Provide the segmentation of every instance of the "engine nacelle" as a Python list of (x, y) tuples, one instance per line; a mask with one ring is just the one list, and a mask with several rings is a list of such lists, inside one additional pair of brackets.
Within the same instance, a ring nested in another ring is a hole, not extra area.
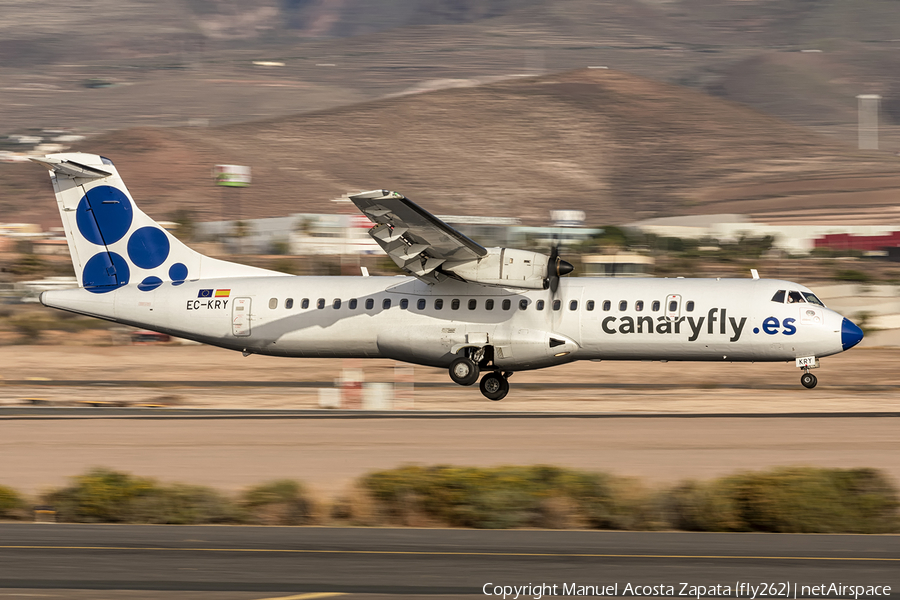
[(531, 289), (543, 289), (548, 270), (549, 256), (539, 253), (515, 249), (494, 247), (488, 249), (488, 254), (476, 260), (461, 262), (445, 262), (441, 267), (441, 271), (453, 273), (466, 280), (486, 285), (502, 287), (513, 287)]

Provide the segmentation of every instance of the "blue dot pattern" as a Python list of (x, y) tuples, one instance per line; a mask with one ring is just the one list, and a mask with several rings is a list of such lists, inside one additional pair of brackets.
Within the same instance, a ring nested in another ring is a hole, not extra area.
[(125, 194), (116, 188), (109, 186), (99, 186), (90, 190), (80, 201), (76, 210), (76, 223), (79, 231), (84, 238), (95, 245), (110, 245), (122, 239), (131, 227), (133, 216), (131, 203)]
[(137, 286), (139, 290), (144, 291), (151, 291), (162, 285), (162, 281), (159, 277), (151, 276), (146, 278)]
[(143, 227), (138, 229), (130, 236), (127, 246), (128, 256), (135, 265), (143, 269), (153, 269), (164, 263), (169, 254), (170, 246), (168, 238), (163, 230), (156, 227)]
[(176, 285), (184, 282), (188, 275), (188, 270), (187, 266), (182, 263), (174, 263), (170, 268), (168, 272), (170, 278), (174, 283)]
[(99, 252), (88, 260), (82, 272), (82, 284), (84, 288), (93, 293), (106, 293), (128, 283), (130, 275), (130, 269), (124, 258), (115, 252)]

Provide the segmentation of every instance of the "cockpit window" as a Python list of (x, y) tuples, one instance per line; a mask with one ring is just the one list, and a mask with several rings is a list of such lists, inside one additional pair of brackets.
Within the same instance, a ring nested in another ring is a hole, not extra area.
[(785, 295), (786, 291), (784, 290), (778, 290), (775, 294), (772, 299), (773, 302), (780, 303), (784, 303), (785, 299)]
[(808, 292), (802, 292), (803, 295), (807, 302), (824, 307), (824, 303), (816, 296), (812, 293)]
[(801, 303), (805, 302), (800, 292), (796, 291), (790, 291), (788, 294), (788, 303)]

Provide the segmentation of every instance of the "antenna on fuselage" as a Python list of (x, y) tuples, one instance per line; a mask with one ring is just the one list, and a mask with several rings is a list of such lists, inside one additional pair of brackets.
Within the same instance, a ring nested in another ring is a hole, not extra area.
[(752, 279), (756, 280), (760, 279), (759, 274), (757, 269), (750, 269), (751, 273)]

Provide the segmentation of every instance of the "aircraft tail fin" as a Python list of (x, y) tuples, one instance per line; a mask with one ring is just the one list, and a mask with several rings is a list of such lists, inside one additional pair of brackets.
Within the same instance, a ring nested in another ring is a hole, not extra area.
[(97, 155), (81, 153), (61, 153), (30, 159), (49, 169), (62, 221), (79, 286), (96, 293), (104, 293), (130, 283), (147, 290), (154, 289), (167, 281), (176, 286), (188, 279), (249, 276), (282, 275), (276, 272), (211, 258), (190, 249), (137, 207), (112, 162), (108, 159)]

